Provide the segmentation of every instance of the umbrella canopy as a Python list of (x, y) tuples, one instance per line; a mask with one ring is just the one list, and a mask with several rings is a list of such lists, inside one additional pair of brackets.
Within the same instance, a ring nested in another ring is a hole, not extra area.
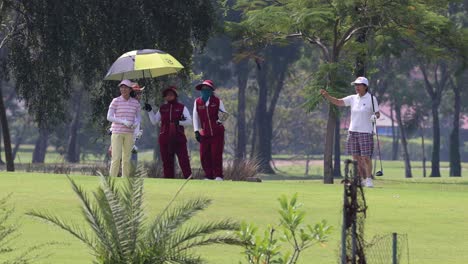
[(130, 79), (151, 78), (176, 73), (184, 68), (174, 57), (169, 54), (159, 50), (151, 49), (146, 49), (142, 50), (136, 50), (128, 52), (120, 56), (113, 64), (103, 80), (117, 80)]

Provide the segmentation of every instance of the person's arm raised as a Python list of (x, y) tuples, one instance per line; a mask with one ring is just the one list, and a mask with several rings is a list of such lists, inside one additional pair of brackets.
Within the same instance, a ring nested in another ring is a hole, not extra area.
[(337, 99), (337, 98), (331, 96), (326, 90), (322, 89), (321, 88), (320, 92), (323, 97), (333, 104), (339, 106), (345, 106), (345, 102), (341, 99)]

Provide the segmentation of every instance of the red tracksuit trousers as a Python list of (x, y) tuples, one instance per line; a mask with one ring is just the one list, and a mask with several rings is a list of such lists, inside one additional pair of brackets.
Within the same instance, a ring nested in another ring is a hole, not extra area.
[(200, 143), (200, 152), (201, 164), (203, 169), (205, 173), (205, 177), (211, 179), (218, 177), (223, 178), (223, 161), (224, 139), (224, 132), (214, 136), (203, 136)]
[(173, 141), (169, 140), (164, 137), (159, 138), (160, 151), (163, 164), (163, 168), (164, 178), (175, 178), (175, 155), (177, 155), (178, 161), (183, 175), (186, 179), (192, 174), (187, 147), (187, 141), (185, 136), (178, 135), (176, 140)]

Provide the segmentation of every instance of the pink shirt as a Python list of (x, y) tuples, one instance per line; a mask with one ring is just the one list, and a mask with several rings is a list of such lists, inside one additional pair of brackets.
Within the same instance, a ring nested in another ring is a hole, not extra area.
[[(113, 99), (108, 109), (114, 110), (114, 116), (119, 119), (126, 120), (134, 124), (137, 120), (137, 116), (140, 111), (140, 105), (138, 101), (133, 98), (129, 98), (129, 100), (126, 100), (121, 96)], [(128, 133), (130, 134), (134, 133), (134, 129), (128, 128), (122, 124), (113, 122), (111, 127), (112, 133), (119, 134), (124, 134)]]

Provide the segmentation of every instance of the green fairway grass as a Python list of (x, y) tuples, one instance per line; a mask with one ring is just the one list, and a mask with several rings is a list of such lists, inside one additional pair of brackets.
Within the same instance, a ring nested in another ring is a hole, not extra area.
[[(393, 232), (408, 234), (411, 263), (429, 264), (434, 263), (468, 263), (468, 180), (461, 178), (448, 178), (406, 179), (391, 177), (384, 177), (376, 181), (376, 189), (365, 189), (369, 207), (366, 229), (366, 238)], [(335, 228), (330, 241), (326, 247), (314, 247), (304, 253), (301, 263), (337, 263), (340, 232), (342, 193), (341, 184), (324, 185), (319, 181), (266, 181), (261, 183), (200, 181), (193, 180), (188, 184), (179, 199), (184, 199), (203, 195), (213, 199), (213, 205), (207, 210), (194, 218), (195, 222), (210, 219), (230, 218), (256, 223), (262, 230), (269, 224), (277, 224), (278, 197), (282, 194), (291, 195), (297, 192), (307, 212), (306, 221), (311, 224), (326, 219)], [(32, 209), (47, 210), (72, 222), (84, 225), (79, 206), (79, 202), (64, 175), (32, 173), (10, 173), (0, 172), (0, 197), (12, 192), (11, 204), (16, 208), (14, 222), (21, 224), (20, 233), (15, 244), (20, 248), (18, 252), (34, 245), (49, 242), (61, 242), (65, 243), (47, 247), (47, 253), (53, 254), (48, 258), (35, 263), (63, 263), (72, 264), (91, 263), (92, 257), (86, 247), (63, 231), (35, 219), (25, 216), (24, 213)], [(147, 179), (145, 183), (146, 208), (149, 216), (153, 216), (166, 205), (168, 201), (184, 181), (179, 180)], [(223, 246), (203, 248), (200, 253), (213, 264), (237, 264), (241, 259), (245, 264), (240, 248)], [(99, 178), (88, 176), (71, 176), (87, 190), (94, 190), (99, 184)], [(4, 256), (0, 255), (0, 263)]]

